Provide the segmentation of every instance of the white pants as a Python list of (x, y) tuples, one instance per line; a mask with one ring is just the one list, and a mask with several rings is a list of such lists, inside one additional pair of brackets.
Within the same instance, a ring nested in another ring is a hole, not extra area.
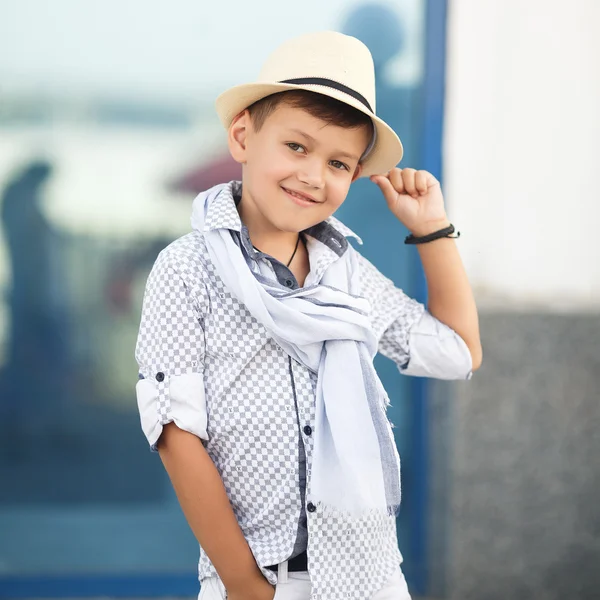
[[(287, 572), (287, 561), (279, 565), (278, 580), (274, 600), (310, 600), (311, 584), (308, 572)], [(399, 566), (397, 571), (388, 582), (385, 587), (368, 600), (411, 600), (405, 579)], [(218, 578), (214, 577), (203, 580), (198, 600), (225, 600), (226, 596), (224, 586)]]

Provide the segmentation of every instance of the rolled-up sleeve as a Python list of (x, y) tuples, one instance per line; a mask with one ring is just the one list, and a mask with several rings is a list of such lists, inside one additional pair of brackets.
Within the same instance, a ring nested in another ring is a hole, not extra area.
[(379, 352), (394, 361), (402, 374), (407, 375), (449, 380), (470, 379), (472, 375), (472, 358), (467, 346), (459, 335), (428, 312), (423, 304), (408, 296), (366, 259), (359, 255), (362, 294), (370, 301), (372, 326), (379, 339)]
[(395, 321), (384, 334), (380, 344), (380, 352), (396, 362), (401, 372), (406, 375), (425, 377), (447, 380), (472, 379), (472, 357), (466, 344), (460, 336), (449, 327), (425, 311), (419, 320), (410, 329), (407, 336), (402, 322)]
[(203, 324), (207, 302), (204, 286), (192, 281), (167, 249), (159, 255), (149, 276), (145, 290), (140, 324), (135, 353), (139, 368), (139, 377), (136, 386), (136, 393), (142, 429), (152, 449), (156, 449), (164, 425), (173, 421), (180, 428), (207, 441), (207, 415), (203, 372), (205, 346)]

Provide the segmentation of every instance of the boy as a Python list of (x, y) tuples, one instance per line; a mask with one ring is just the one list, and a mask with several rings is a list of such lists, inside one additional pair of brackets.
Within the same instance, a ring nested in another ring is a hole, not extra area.
[[(228, 132), (229, 152), (243, 167), (243, 181), (218, 186), (198, 196), (193, 205), (192, 232), (162, 251), (148, 279), (136, 352), (140, 370), (137, 394), (143, 430), (164, 463), (187, 519), (202, 548), (199, 567), (202, 600), (289, 600), (405, 599), (410, 597), (401, 571), (394, 519), (400, 504), (399, 461), (385, 410), (388, 399), (371, 363), (377, 350), (394, 360), (405, 374), (465, 380), (482, 361), (475, 303), (451, 232), (438, 182), (428, 172), (394, 168), (403, 152), (397, 135), (375, 114), (373, 65), (369, 51), (359, 40), (333, 32), (320, 32), (290, 40), (274, 52), (264, 66), (258, 83), (234, 87), (217, 98), (217, 110)], [(429, 311), (399, 290), (345, 240), (354, 234), (331, 216), (345, 199), (352, 181), (368, 175), (381, 189), (391, 211), (412, 232), (409, 242), (417, 243), (429, 286)]]

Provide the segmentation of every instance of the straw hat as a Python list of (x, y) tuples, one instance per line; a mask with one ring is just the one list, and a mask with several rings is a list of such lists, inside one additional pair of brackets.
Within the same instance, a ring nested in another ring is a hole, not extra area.
[(221, 94), (216, 101), (217, 112), (225, 128), (229, 128), (233, 118), (253, 103), (271, 94), (291, 90), (307, 90), (329, 96), (350, 105), (371, 118), (375, 128), (374, 141), (362, 161), (363, 166), (362, 177), (384, 173), (395, 167), (401, 160), (403, 153), (402, 145), (394, 130), (375, 114), (375, 77), (372, 57), (367, 47), (356, 38), (332, 31), (326, 31), (303, 35), (286, 41), (268, 57), (256, 82), (233, 87)]

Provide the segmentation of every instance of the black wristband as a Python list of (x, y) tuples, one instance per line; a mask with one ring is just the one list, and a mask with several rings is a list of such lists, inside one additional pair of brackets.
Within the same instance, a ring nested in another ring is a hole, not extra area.
[(412, 234), (406, 237), (404, 243), (412, 245), (427, 243), (438, 239), (445, 238), (456, 238), (460, 237), (460, 232), (456, 232), (455, 236), (451, 235), (455, 233), (455, 229), (452, 224), (445, 228), (422, 237), (416, 237)]

